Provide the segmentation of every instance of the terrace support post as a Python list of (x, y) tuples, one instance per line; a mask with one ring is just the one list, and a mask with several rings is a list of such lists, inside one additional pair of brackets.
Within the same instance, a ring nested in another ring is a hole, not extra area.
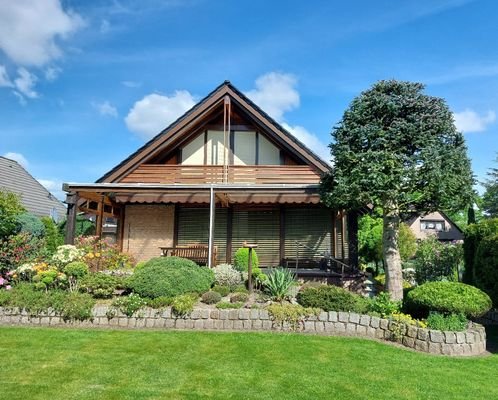
[(355, 269), (358, 269), (359, 265), (358, 244), (358, 212), (352, 209), (347, 215), (348, 242), (349, 254), (349, 265)]
[(74, 244), (75, 231), (76, 223), (76, 218), (78, 209), (78, 205), (77, 205), (79, 197), (77, 193), (71, 192), (66, 195), (67, 213), (66, 227), (65, 238), (65, 244)]
[(213, 263), (214, 247), (214, 235), (215, 213), (215, 196), (214, 189), (211, 185), (210, 190), (210, 198), (209, 221), (209, 229), (208, 252), (208, 267), (210, 268), (214, 267)]
[(100, 238), (102, 237), (102, 229), (104, 217), (104, 202), (105, 196), (103, 195), (102, 194), (100, 202), (98, 204), (96, 219), (96, 236)]

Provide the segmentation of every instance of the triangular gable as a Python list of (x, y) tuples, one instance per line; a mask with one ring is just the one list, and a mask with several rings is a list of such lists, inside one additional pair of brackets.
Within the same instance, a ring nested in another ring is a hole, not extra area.
[(331, 167), (262, 110), (229, 82), (225, 81), (212, 92), (192, 108), (144, 145), (114, 168), (97, 180), (98, 183), (105, 182), (116, 182), (138, 167), (169, 147), (185, 134), (193, 129), (205, 118), (211, 114), (216, 107), (223, 101), (224, 97), (228, 95), (233, 102), (247, 114), (256, 125), (261, 127), (271, 134), (273, 139), (277, 140), (280, 146), (320, 172), (327, 172)]

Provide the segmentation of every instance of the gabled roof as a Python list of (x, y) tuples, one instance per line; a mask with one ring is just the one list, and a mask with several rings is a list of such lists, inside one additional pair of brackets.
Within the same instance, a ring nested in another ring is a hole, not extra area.
[(245, 111), (249, 115), (256, 125), (263, 127), (266, 131), (271, 133), (273, 138), (279, 141), (284, 148), (321, 172), (327, 172), (331, 167), (294, 136), (285, 129), (229, 82), (225, 81), (192, 108), (119, 164), (100, 178), (96, 182), (115, 182), (161, 151), (165, 149), (180, 136), (195, 127), (199, 120), (206, 116), (223, 101), (224, 97), (228, 95), (232, 101)]
[(57, 199), (26, 170), (16, 161), (0, 156), (0, 189), (4, 189), (21, 195), (21, 202), (28, 212), (40, 217), (45, 216), (53, 216), (53, 208), (57, 213), (56, 219), (60, 220), (66, 215), (66, 207)]

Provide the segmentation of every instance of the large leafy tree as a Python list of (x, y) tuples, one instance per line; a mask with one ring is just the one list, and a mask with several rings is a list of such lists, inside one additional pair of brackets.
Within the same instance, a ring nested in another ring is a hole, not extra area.
[[(498, 168), (492, 168), (487, 172), (488, 178), (484, 183), (485, 191), (482, 197), (482, 207), (487, 216), (494, 217), (492, 218), (498, 217)], [(498, 158), (497, 156), (496, 162), (498, 162)]]
[(431, 211), (438, 209), (460, 209), (471, 204), (473, 179), (463, 135), (456, 130), (451, 112), (444, 100), (425, 94), (423, 84), (391, 80), (379, 82), (353, 100), (340, 122), (332, 132), (331, 152), (334, 160), (334, 168), (322, 178), (321, 192), (323, 201), (331, 207), (353, 209), (370, 204), (383, 210), (383, 255), (386, 272), (386, 286), (394, 300), (403, 298), (401, 261), (399, 249), (400, 220), (403, 213)]

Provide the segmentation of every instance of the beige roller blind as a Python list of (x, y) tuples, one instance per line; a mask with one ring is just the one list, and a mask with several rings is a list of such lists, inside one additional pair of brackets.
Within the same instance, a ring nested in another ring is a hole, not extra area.
[(182, 164), (189, 165), (200, 165), (204, 164), (204, 133), (198, 136), (185, 146), (182, 149)]
[(259, 133), (258, 140), (258, 148), (259, 146), (258, 152), (259, 156), (258, 165), (280, 165), (280, 150), (269, 141), (266, 137)]
[(256, 165), (256, 133), (248, 131), (236, 131), (234, 134), (234, 165)]
[[(223, 165), (224, 161), (224, 131), (207, 131), (207, 165)], [(227, 158), (229, 153), (227, 151)], [(227, 139), (227, 141), (229, 137), (229, 133)]]

